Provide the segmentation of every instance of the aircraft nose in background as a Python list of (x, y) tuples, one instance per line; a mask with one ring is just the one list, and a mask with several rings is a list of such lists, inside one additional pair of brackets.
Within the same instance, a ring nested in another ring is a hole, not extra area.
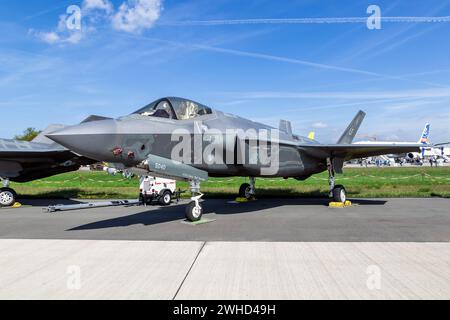
[(102, 161), (108, 161), (111, 155), (110, 146), (116, 144), (117, 134), (117, 120), (101, 120), (99, 121), (94, 121), (65, 128), (46, 135), (47, 137), (76, 153), (95, 160)]

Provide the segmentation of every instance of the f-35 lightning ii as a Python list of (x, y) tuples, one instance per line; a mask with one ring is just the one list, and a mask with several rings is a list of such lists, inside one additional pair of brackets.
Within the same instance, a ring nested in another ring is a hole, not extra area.
[(242, 176), (249, 177), (249, 184), (244, 184), (240, 187), (239, 194), (247, 198), (255, 196), (255, 177), (279, 177), (303, 180), (323, 171), (328, 171), (330, 195), (337, 202), (346, 202), (346, 191), (344, 186), (335, 184), (335, 173), (342, 173), (344, 162), (351, 159), (396, 153), (418, 152), (423, 145), (387, 143), (383, 144), (351, 144), (365, 116), (365, 112), (359, 112), (335, 144), (322, 144), (312, 139), (294, 134), (289, 121), (281, 120), (278, 129), (230, 114), (219, 111), (188, 99), (168, 97), (157, 100), (125, 117), (92, 121), (60, 130), (46, 136), (76, 153), (95, 160), (108, 162), (124, 168), (133, 168), (145, 175), (151, 175), (189, 181), (192, 200), (186, 208), (186, 218), (191, 221), (196, 221), (202, 218), (203, 209), (199, 200), (203, 195), (200, 190), (201, 183), (211, 177)]

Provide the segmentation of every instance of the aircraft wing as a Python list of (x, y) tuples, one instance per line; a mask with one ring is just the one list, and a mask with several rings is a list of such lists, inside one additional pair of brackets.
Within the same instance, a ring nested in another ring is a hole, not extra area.
[(20, 158), (25, 157), (23, 158), (32, 157), (44, 157), (42, 156), (53, 157), (58, 156), (64, 154), (68, 154), (72, 153), (68, 150), (50, 149), (38, 149), (20, 150), (2, 149), (0, 146), (0, 159), (3, 158), (15, 158), (19, 157)]
[(356, 144), (352, 143), (361, 124), (365, 116), (364, 111), (359, 111), (342, 135), (336, 144), (299, 144), (298, 148), (310, 156), (321, 159), (328, 158), (334, 158), (334, 168), (337, 173), (342, 173), (342, 170), (344, 162), (353, 159), (385, 155), (388, 154), (400, 154), (412, 152), (419, 152), (425, 146), (420, 143), (398, 143), (394, 142), (378, 143), (360, 143)]
[(388, 143), (384, 144), (311, 144), (299, 145), (298, 148), (312, 156), (322, 158), (329, 158), (327, 157), (340, 158), (346, 160), (391, 154), (395, 154), (413, 152), (420, 152), (420, 148), (424, 146), (420, 144), (403, 144)]
[(47, 156), (49, 157), (58, 156), (64, 153), (72, 153), (66, 149), (61, 146), (56, 145), (50, 145), (42, 143), (20, 141), (4, 139), (0, 139), (0, 159), (8, 158), (12, 158), (43, 157)]
[(45, 177), (60, 173), (77, 170), (81, 164), (88, 164), (93, 163), (93, 161), (75, 154), (59, 145), (50, 145), (42, 143), (17, 141), (13, 140), (0, 139), (0, 177), (5, 178), (10, 178), (12, 181), (23, 182)]

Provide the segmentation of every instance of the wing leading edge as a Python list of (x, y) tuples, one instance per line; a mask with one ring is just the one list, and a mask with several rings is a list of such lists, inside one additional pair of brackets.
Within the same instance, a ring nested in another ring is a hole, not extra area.
[(340, 158), (345, 160), (345, 161), (353, 159), (377, 156), (389, 154), (398, 154), (412, 152), (420, 152), (420, 148), (424, 146), (420, 144), (399, 144), (393, 143), (391, 144), (379, 144), (375, 145), (371, 144), (321, 144), (314, 145), (308, 144), (302, 145), (298, 145), (299, 149), (312, 156), (318, 158)]
[(29, 158), (27, 157), (57, 156), (63, 153), (71, 153), (70, 151), (58, 145), (51, 145), (42, 143), (34, 142), (17, 141), (17, 140), (0, 139), (0, 157), (1, 159), (13, 157), (20, 157)]

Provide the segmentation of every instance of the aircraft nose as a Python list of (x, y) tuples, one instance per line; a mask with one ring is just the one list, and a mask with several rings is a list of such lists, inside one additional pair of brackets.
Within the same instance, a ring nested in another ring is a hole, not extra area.
[(106, 161), (110, 160), (111, 153), (109, 150), (111, 145), (115, 145), (118, 137), (117, 134), (117, 120), (99, 120), (68, 127), (54, 132), (45, 136), (49, 138), (76, 153), (95, 160), (102, 161)]

